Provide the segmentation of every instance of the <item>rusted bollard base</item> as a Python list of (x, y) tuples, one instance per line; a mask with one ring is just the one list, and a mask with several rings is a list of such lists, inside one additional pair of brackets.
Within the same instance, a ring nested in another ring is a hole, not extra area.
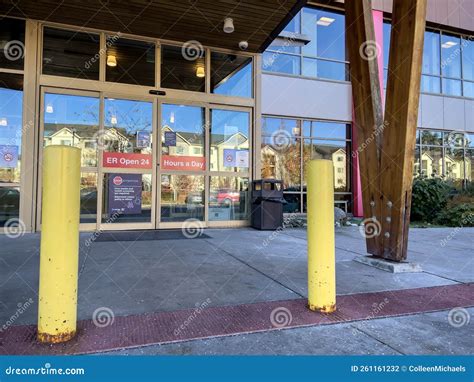
[(70, 332), (57, 334), (39, 333), (37, 334), (37, 338), (38, 342), (51, 344), (58, 343), (66, 342), (70, 340), (75, 337), (77, 331), (74, 331)]

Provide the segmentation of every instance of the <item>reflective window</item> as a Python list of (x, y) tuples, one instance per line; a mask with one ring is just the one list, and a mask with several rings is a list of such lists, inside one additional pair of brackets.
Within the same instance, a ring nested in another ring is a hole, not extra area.
[(80, 223), (96, 223), (97, 213), (97, 173), (93, 172), (81, 172), (80, 199)]
[(0, 67), (5, 68), (23, 70), (24, 66), (25, 42), (25, 21), (16, 19), (2, 18), (0, 25), (0, 41), (2, 41), (2, 51), (0, 54)]
[(204, 184), (204, 176), (162, 174), (161, 177), (161, 222), (182, 222), (188, 219), (193, 219), (204, 220), (204, 203), (205, 199)]
[(22, 125), (23, 75), (0, 73), (0, 227), (5, 225), (8, 221), (8, 225), (17, 225), (17, 222), (9, 219), (19, 219), (20, 194), (20, 176), (21, 154)]
[(43, 138), (44, 146), (53, 145), (67, 145), (81, 148), (82, 155), (81, 160), (81, 166), (86, 167), (96, 167), (98, 159), (97, 156), (97, 145), (100, 137), (99, 132), (99, 98), (82, 96), (46, 93), (44, 99), (44, 109), (43, 113), (44, 123), (44, 129)]
[(185, 44), (181, 47), (171, 46), (161, 46), (161, 87), (166, 88), (170, 88), (184, 90), (205, 92), (205, 77), (206, 73), (205, 62), (205, 52), (202, 46), (195, 44)]
[(301, 64), (301, 58), (298, 56), (284, 54), (277, 52), (267, 51), (263, 53), (263, 62), (262, 69), (265, 71), (277, 72), (280, 73), (297, 75), (301, 74), (300, 68)]
[(95, 80), (99, 80), (100, 54), (100, 34), (63, 30), (45, 27), (43, 35), (43, 74)]
[(421, 81), (420, 88), (422, 92), (431, 93), (440, 93), (441, 91), (441, 78), (436, 76), (422, 75), (421, 77)]
[(442, 84), (443, 94), (451, 95), (456, 96), (461, 96), (462, 94), (462, 84), (460, 80), (455, 80), (443, 78), (442, 80)]
[(168, 104), (162, 104), (161, 145), (161, 170), (167, 170), (190, 171), (203, 171), (206, 169), (205, 148), (205, 136), (206, 132), (205, 119), (205, 111), (204, 107)]
[(211, 55), (211, 92), (217, 94), (242, 97), (252, 97), (252, 88), (253, 84), (252, 79), (252, 58), (250, 57), (239, 56), (232, 54), (217, 53), (213, 52)]
[(422, 69), (422, 73), (425, 74), (440, 75), (440, 36), (439, 32), (426, 31), (424, 38), (423, 60)]
[(107, 48), (106, 63), (106, 80), (108, 81), (147, 86), (155, 86), (155, 44), (147, 42), (120, 38), (116, 35), (107, 36), (106, 44)]
[[(265, 117), (262, 124), (261, 153), (261, 174), (262, 178), (266, 178), (279, 179), (283, 181), (283, 188), (285, 195), (285, 199), (287, 199), (286, 193), (301, 192), (301, 187), (300, 140), (299, 122), (296, 120)], [(288, 206), (287, 212), (301, 212), (299, 203), (292, 206)]]
[(245, 112), (228, 110), (212, 109), (211, 112), (210, 153), (210, 171), (217, 171), (248, 172), (250, 167), (249, 136), (250, 136), (249, 113)]
[(422, 146), (421, 155), (421, 163), (422, 175), (430, 177), (439, 177), (443, 176), (443, 149), (438, 147)]
[(444, 77), (457, 78), (461, 78), (461, 39), (457, 36), (452, 35), (443, 33), (441, 37), (441, 64), (442, 74)]
[(104, 151), (109, 152), (152, 154), (152, 132), (153, 104), (149, 102), (119, 99), (104, 98), (104, 133), (100, 136)]
[(309, 38), (309, 42), (302, 45), (301, 50), (298, 42), (293, 41), (289, 38), (277, 38), (264, 54), (263, 59), (263, 70), (297, 75), (302, 74), (309, 77), (322, 78), (344, 81), (349, 81), (348, 65), (346, 56), (344, 14), (318, 8), (304, 8), (291, 22), (287, 32), (297, 33)]
[(462, 63), (463, 77), (464, 79), (474, 81), (474, 38), (468, 38), (466, 37), (462, 39)]
[(248, 217), (248, 212), (249, 182), (248, 178), (232, 177), (231, 176), (225, 177), (210, 176), (210, 183), (209, 208), (209, 220), (213, 221), (226, 220), (246, 220)]

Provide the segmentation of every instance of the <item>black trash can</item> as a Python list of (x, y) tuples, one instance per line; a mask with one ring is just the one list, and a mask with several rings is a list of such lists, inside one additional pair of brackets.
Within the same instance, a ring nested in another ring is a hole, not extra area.
[(252, 182), (251, 227), (261, 230), (274, 230), (283, 226), (283, 206), (286, 202), (283, 197), (282, 181), (273, 179), (260, 179)]

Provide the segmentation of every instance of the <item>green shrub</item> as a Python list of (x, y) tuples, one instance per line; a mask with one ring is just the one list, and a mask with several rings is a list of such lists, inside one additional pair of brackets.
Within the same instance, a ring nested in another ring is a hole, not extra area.
[(418, 177), (414, 179), (412, 191), (411, 221), (433, 222), (435, 219), (446, 206), (453, 188), (447, 182), (440, 178), (434, 178)]
[(442, 211), (441, 212), (436, 219), (436, 223), (452, 227), (474, 227), (474, 203), (468, 203), (452, 204), (450, 203), (447, 208)]

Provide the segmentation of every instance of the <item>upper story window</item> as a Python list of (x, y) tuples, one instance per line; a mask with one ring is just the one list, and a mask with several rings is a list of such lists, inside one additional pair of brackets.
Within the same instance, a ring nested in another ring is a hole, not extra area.
[(0, 55), (0, 68), (23, 70), (25, 49), (25, 21), (15, 19), (3, 18), (0, 24), (0, 40), (2, 43), (2, 51)]
[[(424, 39), (422, 71), (421, 86), (421, 91), (428, 93), (440, 93), (455, 96), (462, 96), (474, 98), (474, 44), (472, 36), (462, 36), (440, 31), (426, 30)], [(386, 85), (388, 66), (388, 57), (389, 51), (391, 26), (389, 22), (384, 22), (384, 82)]]
[(286, 27), (282, 35), (274, 41), (263, 55), (263, 70), (295, 75), (344, 81), (349, 80), (348, 64), (345, 46), (345, 20), (343, 14), (318, 8), (304, 8)]

